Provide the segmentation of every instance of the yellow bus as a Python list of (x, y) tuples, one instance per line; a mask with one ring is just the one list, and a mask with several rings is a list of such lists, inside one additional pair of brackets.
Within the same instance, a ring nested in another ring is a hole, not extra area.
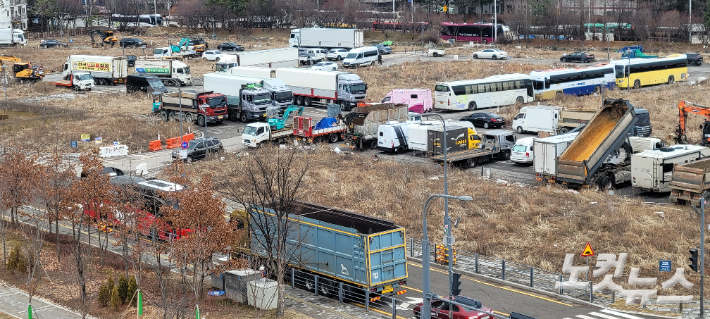
[(685, 54), (676, 54), (661, 58), (637, 58), (617, 60), (611, 63), (615, 65), (616, 81), (616, 85), (621, 88), (628, 88), (632, 87), (637, 89), (644, 86), (667, 83), (671, 84), (677, 81), (682, 81), (686, 80), (688, 75), (687, 62), (687, 58)]

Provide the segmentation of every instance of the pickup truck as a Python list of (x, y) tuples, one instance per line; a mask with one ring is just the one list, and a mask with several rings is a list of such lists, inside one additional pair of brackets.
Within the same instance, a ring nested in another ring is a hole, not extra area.
[(51, 82), (58, 86), (63, 86), (71, 88), (77, 91), (81, 90), (84, 91), (90, 91), (94, 86), (94, 79), (92, 75), (88, 72), (74, 72), (70, 74), (70, 75), (68, 80), (62, 80)]

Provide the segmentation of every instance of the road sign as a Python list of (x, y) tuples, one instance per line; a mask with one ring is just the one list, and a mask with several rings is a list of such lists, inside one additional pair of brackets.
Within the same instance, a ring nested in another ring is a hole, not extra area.
[(181, 145), (182, 150), (183, 149), (187, 149), (188, 147), (188, 142), (184, 141), (183, 141)]
[(90, 141), (90, 134), (81, 134), (81, 141), (87, 142)]
[(113, 144), (115, 146), (119, 146), (120, 144), (120, 142), (116, 141), (114, 141)]
[(101, 144), (102, 142), (102, 137), (95, 137), (95, 144)]
[(70, 144), (72, 148), (76, 148), (77, 146), (77, 142), (76, 140), (72, 140), (70, 143), (72, 144)]
[(660, 260), (659, 263), (659, 271), (664, 272), (671, 272), (671, 261), (669, 260)]
[(587, 243), (583, 251), (583, 253), (579, 256), (583, 257), (587, 257), (594, 256), (595, 254), (592, 249), (590, 243)]

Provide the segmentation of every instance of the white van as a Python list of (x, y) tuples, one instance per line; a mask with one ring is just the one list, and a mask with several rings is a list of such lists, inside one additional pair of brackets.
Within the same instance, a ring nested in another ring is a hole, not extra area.
[(524, 137), (517, 140), (511, 153), (511, 161), (512, 161), (518, 164), (533, 164), (533, 147), (534, 137)]
[(363, 47), (350, 50), (348, 54), (343, 61), (343, 68), (360, 66), (373, 65), (378, 61), (379, 51), (377, 47), (373, 46), (369, 46), (367, 47)]
[(531, 106), (523, 107), (513, 120), (512, 127), (520, 134), (527, 132), (548, 132), (552, 133), (556, 132), (562, 107), (556, 106), (547, 106), (539, 105), (537, 106)]

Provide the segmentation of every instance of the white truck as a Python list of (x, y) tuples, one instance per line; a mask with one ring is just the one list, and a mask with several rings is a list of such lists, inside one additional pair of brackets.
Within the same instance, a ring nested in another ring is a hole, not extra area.
[(289, 41), (290, 47), (308, 47), (331, 48), (344, 48), (351, 49), (363, 46), (364, 38), (364, 34), (362, 30), (354, 29), (324, 28), (304, 28), (300, 29), (292, 29)]
[[(217, 74), (222, 74), (230, 77), (223, 77), (225, 85), (227, 83), (238, 88), (244, 84), (257, 83), (261, 84), (263, 88), (271, 92), (272, 101), (272, 105), (279, 107), (281, 110), (285, 110), (288, 106), (293, 104), (293, 94), (290, 87), (287, 86), (284, 82), (279, 79), (247, 76), (243, 76), (231, 73), (231, 69), (230, 72), (224, 74), (222, 73), (214, 73)], [(224, 87), (219, 89), (225, 91), (220, 93), (228, 94), (224, 92), (231, 90), (228, 86), (223, 86)]]
[(215, 72), (228, 72), (229, 68), (240, 66), (249, 66), (275, 68), (282, 67), (293, 67), (298, 65), (298, 48), (284, 48), (254, 51), (248, 51), (240, 52), (234, 55), (230, 54), (216, 63)]
[(547, 181), (556, 175), (556, 160), (564, 151), (574, 139), (578, 136), (579, 132), (575, 132), (542, 138), (538, 138), (533, 141), (533, 165), (536, 176), (536, 180), (541, 181)]
[(95, 84), (113, 85), (119, 83), (124, 83), (128, 74), (128, 60), (124, 57), (100, 56), (80, 55), (70, 55), (64, 65), (62, 73), (63, 79), (68, 80), (73, 72), (80, 71), (85, 71), (90, 73), (94, 79)]
[(0, 46), (6, 46), (27, 45), (27, 40), (25, 36), (24, 31), (18, 29), (4, 28), (0, 30)]
[(172, 58), (197, 57), (198, 53), (194, 50), (182, 50), (178, 52), (174, 52), (173, 47), (162, 47), (154, 49), (153, 54), (153, 58)]
[(192, 85), (190, 70), (189, 66), (183, 62), (173, 60), (151, 59), (139, 59), (135, 61), (135, 69), (137, 73), (153, 75), (157, 76), (164, 84), (174, 84), (173, 80), (177, 80), (182, 85)]
[(62, 80), (51, 82), (58, 86), (65, 86), (77, 91), (90, 91), (94, 86), (94, 80), (90, 73), (82, 71), (78, 71), (71, 74), (68, 80)]
[[(294, 127), (293, 123), (288, 123), (291, 116), (300, 116), (303, 112), (303, 107), (292, 106), (285, 110), (281, 118), (269, 119), (268, 123), (260, 122), (247, 124), (242, 133), (242, 146), (254, 148), (269, 142), (273, 143), (282, 144), (293, 137), (294, 133)], [(301, 124), (304, 124), (303, 120), (301, 120)]]
[(210, 73), (204, 75), (204, 90), (226, 95), (229, 117), (230, 121), (238, 121), (247, 122), (251, 120), (256, 120), (267, 121), (267, 108), (273, 105), (271, 92), (263, 88), (259, 79), (251, 78), (219, 73)]
[(526, 132), (541, 132), (556, 133), (562, 107), (556, 106), (549, 106), (539, 105), (537, 106), (532, 106), (522, 107), (519, 112), (515, 117), (512, 124), (512, 128), (516, 130), (519, 134)]
[(231, 70), (232, 73), (246, 76), (269, 77), (281, 79), (284, 83), (290, 87), (293, 92), (295, 104), (306, 106), (334, 104), (339, 104), (342, 110), (347, 111), (357, 106), (358, 102), (363, 101), (366, 97), (367, 85), (358, 75), (346, 72), (313, 70), (292, 68), (279, 68), (275, 70), (264, 68), (239, 67)]
[(661, 192), (670, 192), (671, 188), (669, 184), (672, 180), (674, 168), (676, 164), (683, 164), (693, 162), (710, 156), (710, 148), (697, 145), (675, 145), (668, 147), (647, 149), (640, 153), (631, 155), (631, 177), (632, 187), (639, 188), (644, 191)]

